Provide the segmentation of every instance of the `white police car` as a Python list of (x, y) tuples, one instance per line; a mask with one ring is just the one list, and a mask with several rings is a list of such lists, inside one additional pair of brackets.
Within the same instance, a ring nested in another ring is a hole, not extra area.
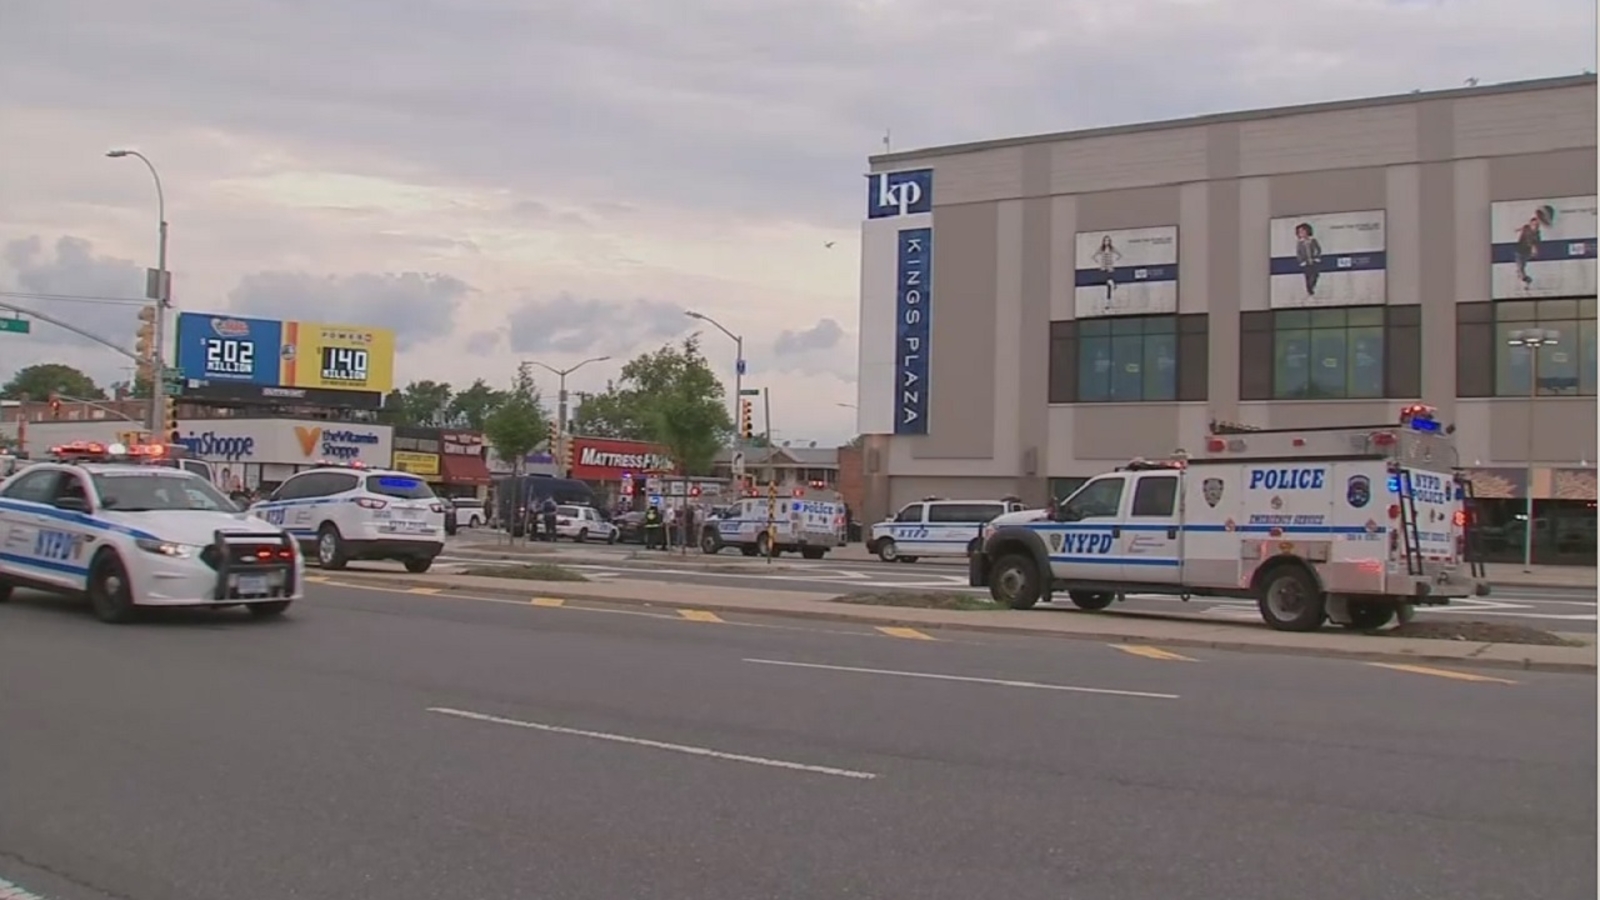
[(267, 498), (250, 508), (256, 515), (287, 530), (324, 569), (340, 569), (352, 560), (401, 560), (409, 572), (425, 573), (444, 546), (445, 509), (442, 502), (423, 479), (401, 471), (368, 468), (359, 463), (341, 464), (324, 463), (293, 475)]
[(179, 469), (141, 463), (152, 457), (119, 445), (79, 442), (52, 448), (50, 459), (21, 469), (0, 487), (0, 602), (18, 587), (87, 594), (95, 615), (112, 624), (129, 620), (138, 607), (223, 606), (244, 605), (257, 616), (278, 616), (302, 595), (303, 561), (291, 537), (281, 529), (244, 512), (203, 478)]

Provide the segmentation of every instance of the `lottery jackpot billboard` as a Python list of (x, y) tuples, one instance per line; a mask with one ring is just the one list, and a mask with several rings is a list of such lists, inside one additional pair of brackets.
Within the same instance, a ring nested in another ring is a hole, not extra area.
[(385, 394), (393, 390), (394, 336), (388, 329), (321, 323), (270, 320), (202, 313), (181, 313), (178, 320), (176, 363), (185, 380), (198, 386), (228, 386), (311, 391), (343, 391)]

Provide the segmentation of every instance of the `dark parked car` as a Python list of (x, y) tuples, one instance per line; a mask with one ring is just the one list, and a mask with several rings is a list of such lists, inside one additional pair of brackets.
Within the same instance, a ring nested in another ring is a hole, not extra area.
[(618, 542), (644, 544), (643, 512), (633, 511), (614, 516), (612, 520), (618, 528)]

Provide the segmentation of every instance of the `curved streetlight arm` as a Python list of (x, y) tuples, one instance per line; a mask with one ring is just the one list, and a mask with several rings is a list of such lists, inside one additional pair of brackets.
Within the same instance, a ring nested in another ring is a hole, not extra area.
[(690, 317), (707, 323), (713, 326), (742, 347), (742, 337), (734, 333), (712, 317), (693, 311), (687, 311), (686, 314)]
[(100, 336), (63, 321), (28, 308), (9, 303), (4, 301), (0, 301), (0, 308), (28, 315), (97, 343), (120, 354), (138, 363), (143, 361), (136, 354)]
[(143, 163), (150, 173), (154, 182), (158, 199), (158, 221), (164, 228), (166, 223), (164, 191), (158, 170), (146, 156), (137, 150), (115, 149), (107, 152), (106, 157), (113, 158), (134, 157)]

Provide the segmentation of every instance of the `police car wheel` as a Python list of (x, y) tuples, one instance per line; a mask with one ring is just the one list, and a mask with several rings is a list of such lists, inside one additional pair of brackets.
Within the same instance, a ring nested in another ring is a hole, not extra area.
[(279, 616), (286, 612), (291, 605), (291, 601), (284, 600), (245, 604), (248, 610), (253, 616), (260, 618), (267, 618)]
[(403, 562), (406, 569), (409, 573), (419, 574), (427, 572), (433, 563), (433, 557), (412, 557), (404, 560)]
[(1259, 586), (1258, 608), (1264, 621), (1276, 631), (1306, 632), (1318, 630), (1326, 619), (1326, 599), (1308, 573), (1300, 565), (1290, 564), (1276, 567), (1266, 573)]
[(113, 553), (105, 553), (95, 562), (86, 588), (92, 611), (103, 622), (110, 624), (120, 624), (131, 620), (135, 611), (131, 589), (125, 568), (120, 559)]
[(754, 557), (758, 555), (758, 551), (756, 547), (748, 545), (744, 545), (740, 547), (740, 551), (743, 556), (750, 557)]
[(1033, 608), (1040, 598), (1041, 586), (1037, 564), (1029, 557), (1018, 554), (1003, 556), (995, 563), (990, 575), (991, 598), (998, 604), (1016, 610), (1023, 610)]
[(716, 534), (708, 531), (702, 534), (700, 542), (700, 548), (704, 554), (711, 555), (718, 554), (722, 547)]
[(342, 539), (337, 527), (330, 523), (326, 523), (319, 530), (317, 540), (317, 553), (319, 565), (323, 568), (335, 570), (344, 568), (347, 561)]
[(876, 551), (880, 559), (885, 562), (894, 562), (897, 558), (897, 549), (895, 543), (892, 539), (884, 539), (879, 544)]
[(1349, 621), (1344, 627), (1350, 630), (1363, 631), (1374, 631), (1386, 625), (1396, 616), (1396, 605), (1388, 602), (1362, 599), (1350, 599), (1347, 606)]
[(1116, 597), (1115, 593), (1105, 592), (1071, 591), (1069, 596), (1074, 606), (1083, 610), (1094, 611), (1106, 609), (1114, 602)]

